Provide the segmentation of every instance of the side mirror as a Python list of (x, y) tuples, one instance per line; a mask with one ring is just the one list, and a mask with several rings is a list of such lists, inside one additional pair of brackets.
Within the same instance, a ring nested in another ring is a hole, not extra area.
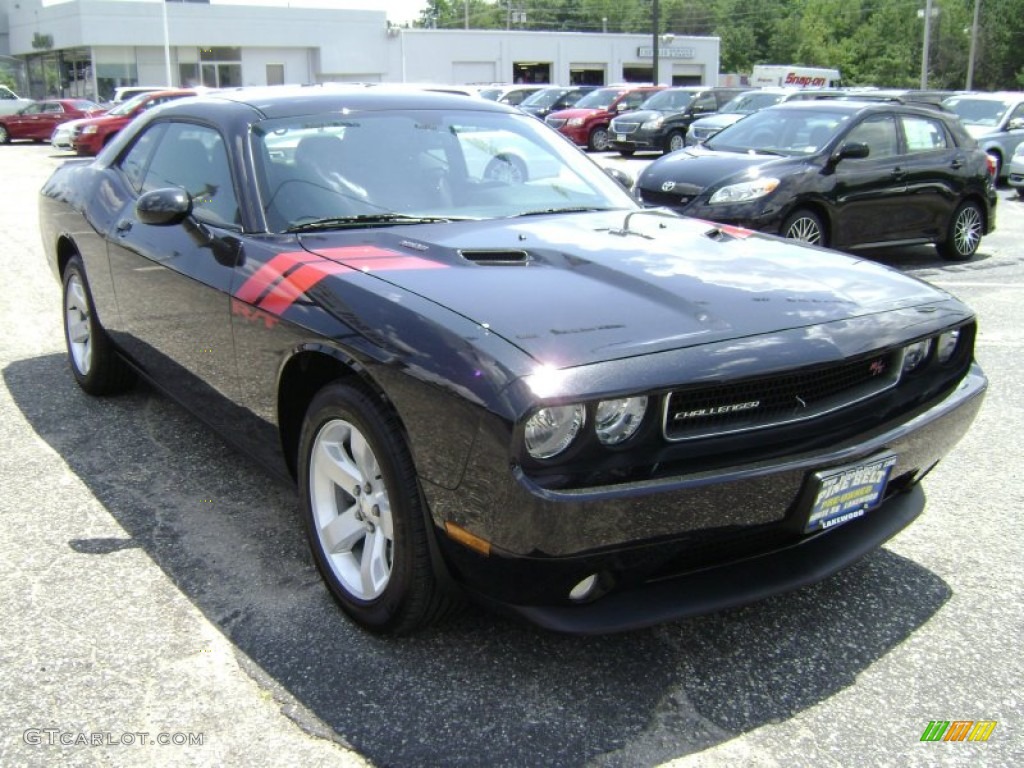
[(605, 168), (605, 172), (625, 189), (631, 193), (635, 182), (631, 175), (617, 168)]
[(143, 194), (138, 200), (136, 206), (136, 215), (141, 222), (151, 225), (162, 226), (180, 224), (192, 211), (192, 199), (184, 189), (178, 188), (161, 188)]
[(1024, 117), (1018, 117), (1010, 120), (1007, 126), (1007, 130), (1013, 130), (1024, 129)]
[(844, 159), (862, 159), (867, 158), (870, 154), (870, 149), (867, 144), (856, 142), (850, 142), (842, 145), (832, 156), (832, 161), (837, 162)]

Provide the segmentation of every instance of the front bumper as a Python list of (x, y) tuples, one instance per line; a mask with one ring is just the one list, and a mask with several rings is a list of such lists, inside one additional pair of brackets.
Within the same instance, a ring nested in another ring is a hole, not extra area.
[(609, 130), (610, 145), (616, 150), (635, 151), (659, 151), (663, 149), (665, 140), (665, 132), (660, 130), (654, 131), (639, 129), (629, 133), (621, 134), (615, 132), (613, 125)]
[[(488, 556), (472, 551), (439, 533), (438, 542), (450, 571), (471, 595), (555, 630), (595, 633), (624, 630), (735, 606), (817, 581), (849, 565), (908, 525), (921, 512), (924, 496), (917, 484), (966, 432), (979, 410), (988, 381), (974, 364), (955, 391), (908, 419), (819, 451), (697, 475), (584, 491), (552, 491), (538, 488), (521, 476), (511, 483), (503, 503), (505, 530), (495, 520), (495, 539), (504, 539), (509, 547), (492, 547)], [(883, 452), (897, 456), (883, 503), (862, 517), (815, 534), (803, 535), (808, 479), (815, 471), (855, 463)], [(598, 587), (586, 602), (573, 602), (568, 593), (590, 575), (596, 575)], [(446, 506), (441, 498), (430, 499), (435, 513)]]

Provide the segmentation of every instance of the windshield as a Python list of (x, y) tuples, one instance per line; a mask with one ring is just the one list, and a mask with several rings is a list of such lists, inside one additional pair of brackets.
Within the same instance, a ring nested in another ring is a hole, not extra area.
[(753, 150), (787, 155), (812, 154), (824, 148), (838, 131), (849, 120), (850, 112), (829, 110), (827, 107), (815, 110), (778, 108), (768, 109), (753, 113), (727, 127), (705, 142), (704, 146), (712, 150), (734, 152), (748, 152)]
[(693, 93), (689, 91), (668, 90), (664, 90), (656, 93), (649, 97), (640, 105), (640, 109), (644, 109), (660, 111), (674, 111), (681, 110), (687, 106), (693, 99)]
[(553, 88), (551, 89), (543, 89), (532, 94), (522, 101), (520, 106), (529, 106), (548, 107), (552, 105), (563, 95), (570, 89), (562, 88)]
[(575, 108), (600, 109), (607, 109), (622, 92), (622, 89), (614, 88), (602, 88), (589, 93), (575, 103)]
[(122, 116), (129, 115), (139, 105), (148, 99), (151, 94), (147, 93), (142, 93), (116, 106), (106, 114), (116, 116)]
[(992, 99), (979, 99), (959, 97), (954, 97), (943, 101), (944, 106), (957, 114), (963, 123), (982, 126), (998, 126), (1003, 116), (1012, 106), (1011, 102)]
[(440, 220), (500, 218), (570, 210), (633, 209), (637, 204), (623, 187), (556, 133), (530, 116), (470, 111), (398, 111), (316, 115), (263, 121), (252, 128), (253, 155), (263, 161), (258, 179), (261, 199), (270, 229), (280, 232), (318, 223), (341, 226), (395, 223), (397, 213), (408, 223), (432, 223)]
[(758, 111), (764, 108), (780, 102), (784, 94), (756, 92), (751, 92), (738, 95), (721, 107), (720, 113), (739, 113), (746, 114)]

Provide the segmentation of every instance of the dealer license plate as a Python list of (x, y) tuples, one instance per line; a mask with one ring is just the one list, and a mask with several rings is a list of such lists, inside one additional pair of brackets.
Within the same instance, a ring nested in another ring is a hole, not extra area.
[(895, 455), (885, 455), (854, 465), (815, 473), (816, 492), (804, 532), (810, 533), (834, 527), (860, 517), (881, 502), (890, 473), (897, 460)]
[(616, 140), (620, 142), (625, 142), (626, 138), (625, 134), (617, 134)]

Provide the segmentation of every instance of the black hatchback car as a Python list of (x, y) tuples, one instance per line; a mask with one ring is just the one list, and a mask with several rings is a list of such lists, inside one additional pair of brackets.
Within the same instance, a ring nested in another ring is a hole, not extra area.
[(993, 164), (952, 114), (927, 108), (894, 103), (828, 101), (787, 103), (762, 110), (726, 128), (704, 144), (660, 158), (649, 165), (637, 179), (636, 193), (645, 205), (666, 207), (690, 216), (842, 249), (856, 250), (882, 246), (934, 243), (944, 259), (961, 260), (973, 257), (983, 236), (994, 230), (996, 198)]

